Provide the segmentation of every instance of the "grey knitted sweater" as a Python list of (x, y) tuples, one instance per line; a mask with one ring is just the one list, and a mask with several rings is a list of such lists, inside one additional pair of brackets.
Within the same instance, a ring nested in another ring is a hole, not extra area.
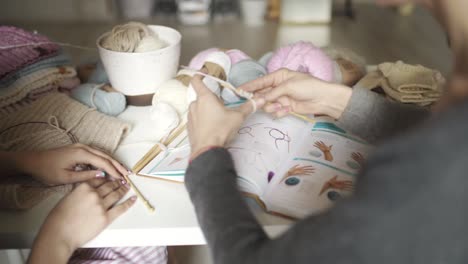
[(442, 114), (429, 118), (428, 113), (418, 108), (391, 103), (366, 90), (356, 89), (346, 110), (339, 121), (342, 127), (374, 142), (384, 142), (377, 149), (358, 179), (355, 196), (337, 203), (333, 209), (326, 213), (299, 221), (281, 236), (270, 240), (246, 205), (236, 186), (236, 174), (229, 153), (221, 148), (211, 150), (202, 154), (191, 163), (186, 174), (186, 185), (196, 210), (198, 219), (216, 263), (334, 263), (366, 263), (373, 264), (392, 263), (468, 263), (468, 231), (466, 214), (468, 207), (468, 139), (468, 102), (457, 106)]

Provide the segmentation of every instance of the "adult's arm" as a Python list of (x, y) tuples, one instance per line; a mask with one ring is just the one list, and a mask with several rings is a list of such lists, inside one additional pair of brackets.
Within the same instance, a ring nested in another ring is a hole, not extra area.
[(352, 133), (372, 143), (376, 143), (388, 138), (405, 132), (427, 118), (431, 114), (428, 110), (422, 107), (393, 102), (367, 89), (356, 87), (353, 90), (351, 97), (344, 111), (338, 120), (338, 124), (343, 128)]
[(359, 179), (355, 195), (350, 199), (341, 201), (330, 211), (319, 216), (306, 218), (293, 226), (284, 234), (274, 239), (269, 239), (246, 205), (236, 186), (236, 173), (229, 153), (222, 147), (205, 152), (192, 161), (186, 173), (186, 185), (195, 208), (199, 222), (214, 256), (215, 263), (389, 263), (459, 263), (466, 255), (466, 240), (465, 207), (468, 196), (466, 190), (466, 179), (468, 144), (466, 140), (468, 104), (462, 109), (457, 109), (403, 138), (398, 138), (381, 147), (369, 161), (366, 169)]

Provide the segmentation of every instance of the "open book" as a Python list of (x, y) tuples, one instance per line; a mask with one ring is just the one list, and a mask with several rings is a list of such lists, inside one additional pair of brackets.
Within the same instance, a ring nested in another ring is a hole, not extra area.
[[(302, 218), (308, 215), (318, 213), (331, 206), (341, 197), (352, 193), (356, 176), (372, 147), (360, 139), (351, 135), (337, 126), (333, 120), (325, 117), (316, 118), (316, 122), (311, 124), (291, 116), (275, 120), (265, 113), (256, 113), (247, 119), (243, 126), (238, 130), (236, 138), (231, 142), (227, 148), (232, 155), (238, 175), (238, 185), (240, 190), (247, 195), (254, 198), (269, 212), (295, 218)], [(167, 151), (161, 153), (140, 170), (138, 174), (161, 179), (183, 182), (185, 170), (188, 165), (190, 150), (186, 131), (172, 141)]]

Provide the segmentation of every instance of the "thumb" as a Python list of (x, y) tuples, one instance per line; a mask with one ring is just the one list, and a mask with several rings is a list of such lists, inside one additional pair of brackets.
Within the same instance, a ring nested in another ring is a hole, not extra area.
[(195, 75), (192, 79), (191, 83), (193, 88), (197, 95), (197, 97), (205, 95), (211, 93), (211, 92), (206, 86), (203, 82), (202, 79), (203, 76), (197, 75)]
[[(259, 109), (265, 104), (265, 100), (262, 98), (257, 98), (253, 100), (255, 101), (249, 100), (247, 101), (243, 104), (235, 109), (236, 111), (241, 113), (245, 118), (254, 112), (254, 110)], [(255, 106), (253, 105), (254, 103), (255, 105)]]
[(92, 179), (100, 178), (104, 179), (106, 176), (107, 175), (103, 172), (98, 170), (90, 170), (88, 171), (71, 172), (70, 174), (70, 177), (66, 180), (70, 183), (82, 182), (91, 180)]

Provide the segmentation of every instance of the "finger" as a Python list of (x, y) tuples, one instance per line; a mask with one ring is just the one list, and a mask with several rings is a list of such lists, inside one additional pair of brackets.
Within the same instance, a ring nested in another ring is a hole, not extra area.
[(108, 182), (106, 179), (102, 178), (93, 178), (95, 179), (88, 180), (87, 183), (92, 187), (96, 189), (101, 186), (105, 183)]
[(99, 178), (103, 178), (105, 177), (105, 173), (101, 171), (97, 170), (90, 170), (88, 171), (70, 172), (67, 183), (71, 183), (87, 181), (93, 179)]
[(192, 79), (191, 83), (193, 88), (197, 95), (197, 98), (204, 95), (211, 94), (213, 93), (206, 87), (202, 80), (202, 76), (198, 75), (195, 75)]
[(121, 184), (120, 182), (116, 181), (109, 181), (107, 182), (96, 189), (99, 195), (104, 198), (112, 192), (117, 189), (120, 188)]
[(280, 104), (282, 103), (275, 102), (277, 103), (269, 103), (265, 105), (263, 109), (264, 109), (265, 112), (269, 113), (273, 113), (281, 110), (284, 107)]
[(81, 147), (83, 147), (88, 151), (105, 159), (109, 160), (122, 175), (125, 175), (129, 173), (129, 170), (126, 168), (120, 163), (109, 155), (99, 150), (86, 145), (81, 145)]
[(281, 118), (287, 116), (289, 114), (289, 110), (285, 109), (275, 112), (275, 114), (274, 114), (276, 118)]
[(254, 112), (254, 108), (253, 104), (255, 103), (256, 105), (255, 109), (261, 108), (265, 102), (264, 99), (260, 98), (258, 99), (256, 99), (255, 102), (252, 102), (252, 100), (248, 100), (248, 101), (244, 103), (240, 106), (235, 109), (234, 110), (241, 113), (245, 119), (247, 117)]
[(280, 85), (276, 87), (269, 92), (264, 94), (264, 97), (267, 102), (272, 102), (276, 101), (281, 97), (287, 97), (291, 96), (291, 91), (292, 93), (291, 87), (287, 81), (285, 82), (284, 82)]
[(113, 222), (116, 218), (120, 216), (124, 213), (132, 206), (133, 206), (137, 198), (136, 196), (132, 196), (124, 202), (111, 208), (108, 212), (108, 217), (109, 223)]
[(116, 203), (125, 196), (125, 195), (129, 190), (129, 188), (124, 185), (122, 185), (117, 189), (113, 191), (106, 196), (103, 201), (103, 204), (106, 209), (106, 210), (113, 206)]
[(81, 154), (79, 158), (79, 162), (82, 163), (86, 163), (91, 165), (104, 171), (112, 177), (116, 179), (124, 178), (124, 175), (119, 172), (112, 163), (111, 161), (93, 153), (83, 148), (83, 152)]
[(288, 76), (288, 70), (282, 69), (269, 74), (262, 77), (254, 80), (242, 85), (238, 88), (248, 92), (254, 92), (269, 88), (278, 86), (279, 85), (283, 82), (287, 80)]

